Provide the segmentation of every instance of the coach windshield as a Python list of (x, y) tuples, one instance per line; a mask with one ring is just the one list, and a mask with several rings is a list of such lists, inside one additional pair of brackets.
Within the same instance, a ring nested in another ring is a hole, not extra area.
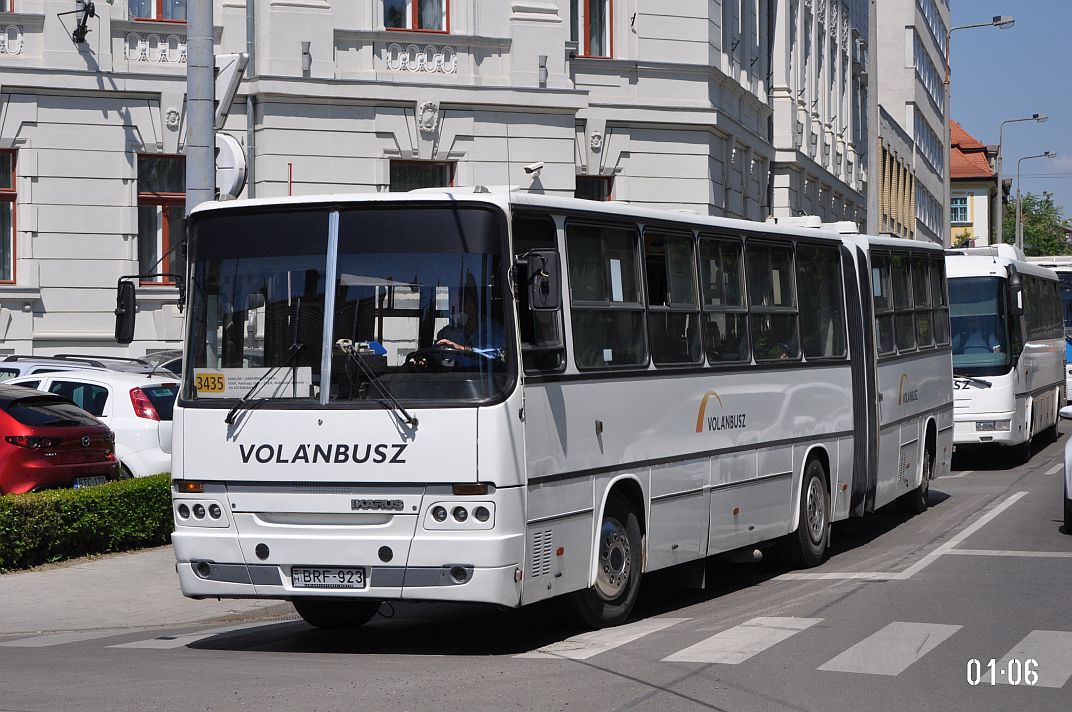
[(993, 376), (1007, 373), (1011, 365), (1008, 322), (1006, 314), (1004, 280), (997, 277), (962, 277), (948, 279), (950, 310), (952, 358), (954, 374), (968, 377)]
[(502, 395), (513, 378), (511, 326), (506, 300), (505, 223), (500, 214), (487, 209), (437, 203), (376, 205), (338, 208), (337, 243), (332, 244), (332, 209), (324, 207), (224, 211), (197, 216), (191, 227), (190, 341), (184, 402), (233, 407), (269, 400), (271, 407), (316, 407), (324, 404), (363, 408), (484, 402)]

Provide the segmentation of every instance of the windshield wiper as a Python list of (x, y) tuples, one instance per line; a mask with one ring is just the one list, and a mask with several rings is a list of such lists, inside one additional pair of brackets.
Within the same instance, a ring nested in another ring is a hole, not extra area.
[(357, 346), (349, 339), (339, 339), (336, 343), (337, 347), (353, 361), (359, 367), (371, 386), (377, 388), (385, 397), (376, 401), (382, 405), (390, 409), (401, 422), (412, 427), (416, 430), (418, 426), (418, 419), (409, 413), (404, 408), (393, 395), (385, 384), (380, 382), (377, 377), (365, 362)]
[(236, 414), (244, 405), (250, 401), (259, 388), (281, 369), (287, 366), (291, 365), (297, 355), (305, 346), (301, 343), (294, 342), (288, 349), (281, 362), (264, 373), (257, 380), (230, 410), (225, 417), (225, 423), (229, 425), (233, 424)]
[(963, 379), (981, 386), (985, 388), (992, 388), (992, 382), (980, 378), (954, 373), (954, 378)]

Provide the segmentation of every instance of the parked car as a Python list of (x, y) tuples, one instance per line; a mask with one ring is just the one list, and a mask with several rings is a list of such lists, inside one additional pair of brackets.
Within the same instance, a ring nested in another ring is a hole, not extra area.
[(35, 392), (24, 388), (0, 383), (0, 494), (12, 494), (59, 487), (80, 487), (98, 484), (118, 478), (121, 468), (114, 451), (114, 435), (102, 422), (78, 407), (69, 399), (56, 394)]
[(138, 359), (150, 364), (160, 369), (164, 369), (178, 375), (182, 373), (183, 353), (181, 350), (166, 350), (146, 354)]
[(0, 382), (21, 376), (52, 372), (75, 370), (113, 370), (137, 373), (151, 373), (161, 367), (157, 365), (137, 358), (66, 354), (51, 356), (10, 355), (0, 361)]
[(48, 373), (11, 379), (8, 384), (30, 387), (69, 398), (77, 405), (109, 426), (115, 434), (115, 450), (122, 467), (122, 475), (139, 477), (170, 471), (171, 463), (172, 412), (179, 386), (174, 375), (152, 375), (111, 371), (82, 370)]

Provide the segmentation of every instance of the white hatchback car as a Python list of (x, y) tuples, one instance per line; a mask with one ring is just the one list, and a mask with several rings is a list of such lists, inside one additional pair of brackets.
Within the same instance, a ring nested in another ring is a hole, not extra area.
[(45, 373), (11, 379), (5, 383), (25, 386), (65, 396), (109, 426), (115, 434), (115, 451), (125, 475), (138, 477), (171, 471), (172, 413), (179, 386), (174, 374), (155, 375), (110, 371), (80, 370)]

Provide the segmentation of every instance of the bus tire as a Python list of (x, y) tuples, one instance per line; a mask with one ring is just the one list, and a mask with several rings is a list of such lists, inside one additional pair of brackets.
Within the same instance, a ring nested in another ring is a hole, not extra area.
[(934, 456), (934, 447), (929, 440), (924, 451), (920, 486), (902, 496), (898, 503), (899, 507), (902, 512), (914, 515), (921, 514), (926, 511), (929, 505), (929, 487), (933, 476)]
[(315, 627), (325, 629), (341, 629), (358, 627), (370, 621), (378, 612), (382, 602), (377, 600), (350, 600), (307, 598), (297, 598), (292, 600), (293, 606), (304, 621)]
[(825, 467), (819, 458), (811, 458), (805, 466), (799, 508), (799, 520), (796, 532), (785, 539), (785, 551), (793, 564), (800, 568), (811, 568), (824, 562), (827, 555), (830, 536), (830, 500)]
[(596, 552), (597, 564), (596, 582), (592, 587), (575, 593), (573, 598), (574, 610), (583, 626), (597, 629), (619, 625), (626, 621), (632, 610), (638, 594), (642, 567), (642, 536), (637, 514), (623, 497), (613, 494), (607, 501), (601, 524), (599, 542)]

